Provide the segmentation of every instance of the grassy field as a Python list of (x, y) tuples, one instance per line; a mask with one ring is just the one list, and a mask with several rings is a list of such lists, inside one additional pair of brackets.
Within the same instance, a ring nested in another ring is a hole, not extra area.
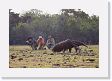
[[(23, 45), (19, 46), (14, 45), (9, 47), (9, 67), (12, 68), (99, 68), (99, 52), (98, 45), (90, 45), (89, 48), (86, 48), (82, 47), (82, 50), (80, 54), (76, 54), (74, 49), (73, 51), (72, 49), (72, 53), (69, 53), (67, 50), (66, 53), (54, 53), (50, 50), (46, 49), (48, 50), (37, 50), (33, 51), (29, 46), (21, 46)], [(88, 50), (91, 49), (92, 49), (92, 51)]]

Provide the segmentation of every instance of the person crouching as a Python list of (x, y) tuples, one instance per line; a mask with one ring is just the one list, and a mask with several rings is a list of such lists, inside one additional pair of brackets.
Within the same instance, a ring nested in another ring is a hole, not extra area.
[(48, 39), (46, 44), (49, 49), (51, 49), (55, 46), (55, 42), (54, 38), (50, 35), (48, 38)]
[(45, 43), (44, 38), (41, 36), (40, 35), (37, 41), (38, 46), (37, 49), (38, 50), (44, 49)]

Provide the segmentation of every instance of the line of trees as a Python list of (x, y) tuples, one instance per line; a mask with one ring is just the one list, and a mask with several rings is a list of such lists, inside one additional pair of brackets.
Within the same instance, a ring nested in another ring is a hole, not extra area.
[(74, 9), (62, 9), (59, 14), (48, 14), (36, 9), (32, 9), (28, 11), (21, 15), (17, 13), (11, 11), (11, 9), (9, 9), (9, 41), (10, 45), (19, 44), (25, 44), (25, 40), (28, 38), (26, 37), (33, 36), (36, 40), (40, 34), (41, 35), (45, 38), (46, 41), (49, 35), (51, 35), (55, 38), (56, 42), (58, 42), (69, 38), (70, 39), (82, 41), (88, 44), (98, 44), (99, 42), (99, 17), (95, 15), (90, 16), (86, 13), (80, 9), (77, 10), (77, 11)]

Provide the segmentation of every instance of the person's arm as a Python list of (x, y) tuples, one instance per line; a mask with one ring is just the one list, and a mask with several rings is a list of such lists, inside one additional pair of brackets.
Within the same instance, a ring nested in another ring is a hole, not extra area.
[(53, 45), (55, 45), (55, 41), (53, 37), (52, 40)]
[(44, 46), (45, 45), (45, 41), (43, 37), (42, 43), (43, 41)]
[(46, 45), (48, 45), (48, 41), (47, 39)]
[(38, 45), (39, 43), (39, 39), (38, 38), (36, 42), (37, 42)]

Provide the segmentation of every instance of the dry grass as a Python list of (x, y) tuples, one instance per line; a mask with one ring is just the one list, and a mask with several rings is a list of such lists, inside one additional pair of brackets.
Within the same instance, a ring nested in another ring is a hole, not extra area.
[[(54, 53), (50, 50), (38, 50), (32, 51), (32, 49), (28, 46), (10, 46), (9, 49), (10, 50), (9, 53), (9, 67), (12, 68), (98, 68), (99, 66), (99, 52), (98, 45), (90, 45), (92, 46), (88, 46), (94, 51), (92, 53), (95, 55), (92, 55), (88, 53), (87, 55), (85, 51), (84, 51), (80, 54), (77, 54), (76, 56), (74, 49), (71, 54), (67, 52), (63, 54), (64, 53)], [(83, 48), (81, 49), (85, 50), (85, 48)]]

